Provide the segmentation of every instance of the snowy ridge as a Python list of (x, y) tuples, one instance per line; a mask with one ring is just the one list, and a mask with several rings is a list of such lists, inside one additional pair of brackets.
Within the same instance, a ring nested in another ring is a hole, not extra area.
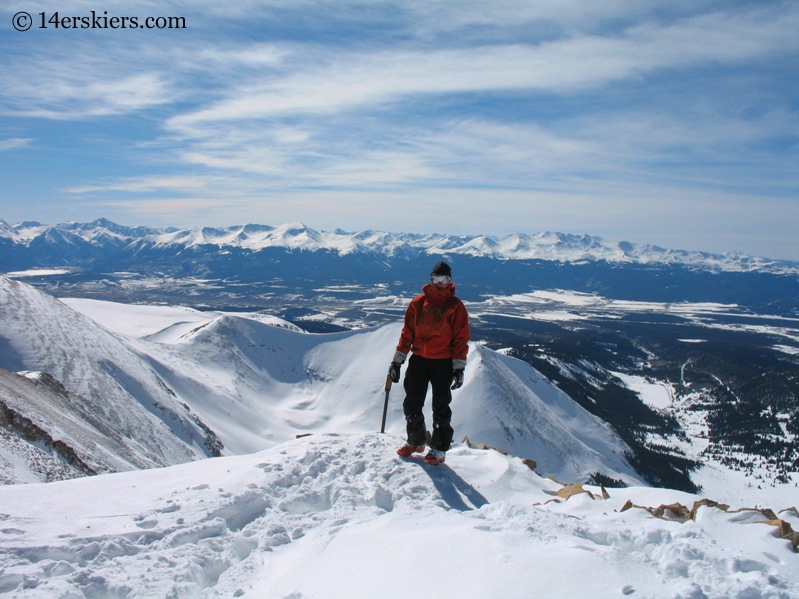
[(606, 424), (585, 410), (528, 364), (517, 359), (503, 355), (479, 346), (474, 346), (469, 357), (470, 380), (465, 383), (470, 391), (455, 406), (456, 416), (453, 421), (463, 420), (468, 423), (469, 438), (501, 449), (507, 449), (514, 455), (541, 460), (539, 471), (567, 481), (585, 480), (591, 472), (614, 470), (631, 483), (629, 476), (633, 473), (624, 455), (629, 449)]
[[(174, 464), (215, 454), (218, 441), (174, 395), (150, 367), (119, 337), (50, 296), (34, 288), (0, 276), (0, 368), (13, 371), (45, 372), (72, 394), (74, 401), (49, 408), (69, 414), (79, 425), (60, 432), (62, 440), (76, 450), (82, 447), (96, 455), (85, 455), (101, 472)], [(81, 433), (81, 426), (94, 430), (94, 436), (87, 438)], [(97, 450), (91, 450), (98, 438), (107, 440), (100, 443)], [(7, 399), (19, 404), (21, 397)], [(39, 426), (49, 424), (46, 416)]]
[[(400, 332), (400, 323), (373, 329), (322, 335), (311, 335), (280, 329), (246, 318), (225, 315), (183, 337), (175, 345), (140, 343), (137, 348), (155, 364), (170, 364), (158, 371), (167, 383), (217, 433), (230, 453), (247, 453), (290, 438), (299, 433), (354, 432), (376, 429), (381, 418), (385, 370)], [(567, 480), (581, 481), (598, 471), (639, 485), (642, 481), (623, 457), (628, 448), (605, 424), (578, 406), (527, 364), (472, 344), (469, 359), (469, 373), (463, 388), (455, 394), (453, 424), (457, 435), (498, 447), (517, 455), (534, 459), (540, 471)], [(404, 434), (401, 385), (396, 385), (391, 396), (387, 430), (397, 436)]]
[(126, 245), (138, 251), (144, 248), (197, 247), (238, 248), (256, 251), (272, 248), (311, 251), (331, 251), (343, 256), (355, 253), (374, 254), (390, 257), (435, 254), (465, 255), (505, 260), (538, 260), (571, 263), (585, 261), (606, 261), (610, 263), (680, 265), (717, 271), (763, 271), (779, 273), (799, 273), (799, 267), (796, 263), (749, 256), (736, 253), (712, 254), (707, 252), (666, 249), (651, 245), (613, 241), (594, 236), (545, 232), (532, 234), (516, 233), (501, 237), (485, 235), (463, 236), (377, 232), (318, 231), (299, 223), (290, 223), (277, 226), (250, 224), (225, 227), (200, 227), (182, 230), (119, 226), (105, 219), (100, 219), (91, 223), (66, 223), (54, 225), (27, 222), (11, 225), (0, 221), (0, 237), (14, 244), (30, 247), (39, 245), (82, 244), (98, 247), (105, 245), (121, 246)]
[[(0, 276), (1, 311), (0, 369), (45, 372), (77, 398), (72, 418), (123, 445), (100, 444), (110, 456), (96, 470), (105, 471), (181, 463), (209, 455), (212, 449), (228, 455), (251, 453), (291, 439), (298, 433), (356, 433), (378, 429), (382, 411), (386, 368), (401, 330), (401, 323), (335, 334), (313, 335), (280, 325), (282, 321), (258, 315), (246, 316), (224, 313), (201, 313), (180, 308), (130, 306), (87, 300), (58, 301), (33, 287)], [(539, 471), (565, 481), (583, 482), (596, 472), (637, 485), (643, 481), (623, 457), (630, 449), (601, 421), (581, 408), (529, 365), (472, 344), (466, 383), (455, 395), (453, 426), (457, 435), (537, 461)], [(89, 453), (81, 427), (55, 426), (44, 408), (37, 413), (36, 424), (83, 455)], [(391, 398), (387, 430), (398, 437), (404, 433), (401, 386), (396, 385)], [(26, 403), (16, 397), (15, 406)]]
[[(459, 446), (450, 451), (446, 464), (430, 468), (417, 459), (402, 460), (393, 453), (399, 438), (378, 433), (308, 436), (253, 455), (219, 458), (162, 469), (100, 476), (43, 485), (20, 485), (0, 488), (2, 531), (0, 535), (0, 594), (28, 599), (76, 596), (96, 598), (307, 597), (404, 599), (423, 589), (425, 594), (473, 599), (520, 599), (535, 595), (557, 597), (637, 597), (726, 599), (730, 597), (791, 598), (799, 593), (799, 570), (789, 542), (776, 537), (760, 511), (727, 512), (702, 506), (690, 522), (656, 518), (644, 509), (623, 510), (628, 501), (645, 507), (679, 502), (690, 507), (698, 497), (674, 491), (636, 487), (610, 490), (605, 500), (594, 486), (565, 500), (556, 495), (563, 487), (530, 471), (519, 459)], [(780, 511), (780, 518), (799, 527), (796, 511)], [(433, 568), (423, 561), (437, 558)]]

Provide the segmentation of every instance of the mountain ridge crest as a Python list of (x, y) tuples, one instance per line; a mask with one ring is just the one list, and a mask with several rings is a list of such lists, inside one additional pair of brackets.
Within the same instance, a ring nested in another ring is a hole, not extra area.
[(656, 245), (611, 240), (598, 236), (547, 231), (536, 233), (513, 233), (501, 236), (483, 234), (469, 235), (398, 233), (370, 230), (350, 232), (339, 229), (332, 231), (317, 230), (299, 222), (285, 223), (278, 226), (250, 223), (225, 227), (201, 226), (181, 229), (118, 225), (104, 217), (88, 223), (71, 222), (49, 225), (33, 221), (11, 224), (0, 220), (0, 238), (18, 247), (54, 246), (81, 243), (94, 247), (123, 246), (136, 249), (173, 247), (191, 249), (214, 247), (220, 252), (236, 248), (256, 252), (271, 248), (280, 248), (292, 251), (328, 251), (343, 256), (352, 254), (381, 255), (390, 258), (403, 256), (439, 255), (482, 257), (500, 260), (537, 260), (567, 263), (592, 262), (651, 265), (678, 265), (709, 270), (736, 272), (758, 271), (799, 274), (799, 262), (747, 255), (737, 252), (714, 253), (696, 250), (667, 249)]

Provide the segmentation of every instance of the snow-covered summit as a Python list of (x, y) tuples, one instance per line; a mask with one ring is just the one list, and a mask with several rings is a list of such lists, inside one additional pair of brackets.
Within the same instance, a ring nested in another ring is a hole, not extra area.
[[(12, 598), (89, 597), (125, 598), (304, 597), (404, 599), (419, 593), (473, 599), (520, 599), (530, 597), (637, 597), (726, 599), (733, 596), (788, 599), (799, 594), (799, 571), (790, 541), (776, 537), (777, 527), (766, 524), (772, 513), (732, 506), (727, 511), (686, 493), (639, 487), (603, 491), (597, 487), (569, 488), (533, 473), (520, 459), (458, 445), (442, 466), (427, 466), (417, 459), (399, 459), (394, 452), (399, 437), (366, 432), (342, 435), (316, 435), (286, 442), (256, 454), (213, 459), (156, 470), (100, 476), (43, 485), (19, 485), (0, 488), (3, 528), (0, 537), (0, 593)], [(799, 527), (799, 515), (773, 506), (784, 525)], [(678, 507), (695, 508), (693, 519), (679, 513)]]

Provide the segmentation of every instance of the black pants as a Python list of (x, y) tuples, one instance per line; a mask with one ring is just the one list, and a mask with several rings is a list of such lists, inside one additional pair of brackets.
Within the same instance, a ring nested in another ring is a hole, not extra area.
[(450, 406), (452, 396), (450, 388), (452, 380), (452, 359), (428, 359), (414, 354), (410, 357), (404, 380), (404, 388), (406, 395), (403, 405), (406, 422), (408, 445), (422, 445), (426, 443), (426, 430), (423, 409), (429, 383), (432, 387), (433, 425), (431, 448), (446, 451), (450, 448), (454, 432), (450, 424), (452, 413)]

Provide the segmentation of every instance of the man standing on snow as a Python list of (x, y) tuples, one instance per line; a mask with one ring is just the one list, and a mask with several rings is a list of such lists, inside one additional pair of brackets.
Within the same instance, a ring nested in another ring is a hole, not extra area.
[(389, 372), (392, 382), (399, 383), (401, 366), (412, 351), (404, 381), (405, 398), (403, 406), (406, 419), (407, 441), (397, 452), (401, 457), (424, 451), (426, 442), (426, 429), (423, 410), (428, 384), (432, 385), (433, 429), (430, 450), (424, 460), (429, 464), (439, 464), (445, 461), (445, 453), (450, 447), (454, 432), (451, 426), (451, 390), (462, 387), (470, 334), (467, 311), (459, 298), (455, 297), (455, 286), (452, 282), (450, 265), (441, 261), (434, 266), (429, 283), (422, 288), (424, 292), (411, 301), (405, 316), (404, 325)]

